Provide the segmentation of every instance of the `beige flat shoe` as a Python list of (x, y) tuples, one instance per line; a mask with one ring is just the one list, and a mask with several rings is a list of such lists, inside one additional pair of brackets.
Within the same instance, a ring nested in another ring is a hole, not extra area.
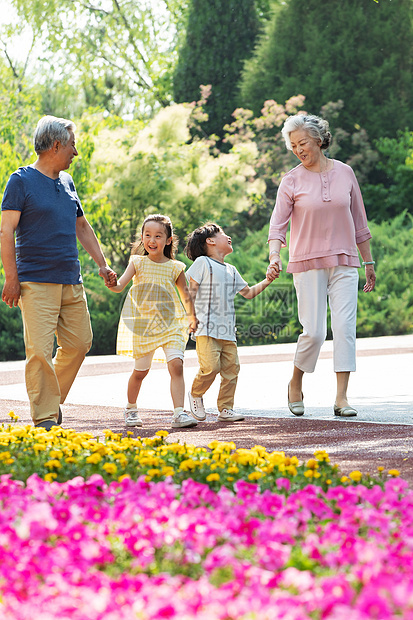
[(289, 397), (289, 390), (290, 384), (288, 384), (288, 392), (287, 397), (288, 403), (288, 407), (291, 413), (296, 416), (300, 416), (304, 415), (305, 411), (305, 409), (303, 399), (303, 394), (301, 391), (301, 395), (302, 401), (290, 402)]
[(334, 406), (334, 413), (336, 416), (347, 417), (352, 417), (357, 416), (357, 410), (350, 406), (347, 406), (340, 408), (335, 405)]

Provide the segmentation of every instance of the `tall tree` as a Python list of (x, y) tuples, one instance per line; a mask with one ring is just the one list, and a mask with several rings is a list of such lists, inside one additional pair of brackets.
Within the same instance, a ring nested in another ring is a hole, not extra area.
[(188, 18), (185, 41), (179, 52), (179, 57), (174, 76), (173, 89), (174, 99), (178, 102), (192, 101), (198, 99), (200, 85), (212, 84), (212, 93), (205, 107), (210, 120), (202, 126), (209, 135), (213, 133), (222, 136), (223, 125), (231, 121), (231, 114), (237, 106), (239, 98), (237, 87), (244, 61), (251, 52), (259, 29), (259, 20), (254, 0), (190, 0), (188, 11)]
[(319, 0), (290, 0), (275, 12), (252, 57), (246, 64), (241, 86), (243, 104), (258, 113), (266, 99), (285, 100), (298, 93), (305, 95), (307, 112), (318, 113), (325, 102), (342, 100), (344, 105), (337, 122), (350, 133), (356, 124), (364, 127), (371, 138), (395, 135), (396, 131), (413, 125), (412, 111), (413, 103), (413, 59), (412, 0), (382, 0), (378, 3), (356, 0), (331, 0), (321, 5)]
[[(38, 81), (59, 106), (65, 100), (80, 99), (83, 106), (105, 106), (109, 112), (141, 114), (171, 103), (172, 78), (178, 34), (175, 23), (182, 23), (182, 13), (187, 0), (90, 0), (60, 0), (58, 4), (53, 0), (9, 0), (10, 7), (16, 12), (17, 17), (8, 24), (0, 25), (0, 53), (18, 78), (28, 65), (33, 68), (34, 62)], [(15, 39), (23, 34), (24, 38), (33, 42), (30, 62), (22, 64), (15, 53)], [(54, 82), (58, 83), (57, 93), (49, 86)], [(73, 89), (70, 97), (67, 84)], [(39, 71), (40, 60), (44, 67)]]

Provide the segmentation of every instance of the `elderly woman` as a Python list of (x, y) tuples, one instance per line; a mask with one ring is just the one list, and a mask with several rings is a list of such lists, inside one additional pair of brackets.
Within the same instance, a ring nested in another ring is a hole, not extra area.
[(268, 278), (274, 279), (282, 269), (280, 249), (286, 245), (286, 230), (291, 219), (291, 225), (288, 272), (292, 273), (298, 302), (298, 315), (303, 331), (298, 340), (294, 363), (293, 375), (288, 386), (288, 407), (296, 417), (304, 414), (302, 383), (304, 373), (314, 371), (321, 347), (326, 337), (327, 298), (330, 306), (334, 348), (334, 368), (337, 379), (337, 390), (334, 408), (334, 415), (346, 417), (357, 416), (357, 411), (348, 404), (347, 393), (350, 372), (356, 369), (356, 320), (358, 285), (359, 250), (365, 267), (366, 283), (363, 290), (368, 293), (374, 289), (376, 278), (370, 248), (370, 233), (360, 189), (353, 170), (347, 165), (337, 160), (326, 158), (325, 151), (332, 142), (328, 122), (314, 115), (297, 114), (286, 119), (282, 132), (286, 147), (300, 159), (300, 164), (284, 175), (278, 190), (276, 204), (270, 221), (269, 238), (269, 252), (270, 264), (267, 271)]

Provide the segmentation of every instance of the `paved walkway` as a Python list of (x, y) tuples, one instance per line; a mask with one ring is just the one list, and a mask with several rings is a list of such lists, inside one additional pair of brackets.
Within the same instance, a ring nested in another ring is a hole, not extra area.
[[(305, 376), (303, 388), (307, 414), (302, 418), (293, 418), (287, 407), (287, 386), (291, 373), (295, 344), (281, 344), (239, 348), (241, 367), (235, 406), (246, 415), (246, 422), (229, 425), (216, 422), (217, 380), (203, 399), (210, 414), (206, 422), (193, 429), (172, 431), (176, 439), (205, 446), (211, 439), (232, 440), (240, 447), (250, 447), (256, 443), (305, 458), (321, 447), (327, 450), (344, 470), (357, 468), (372, 472), (380, 465), (400, 469), (404, 477), (413, 482), (413, 388), (411, 379), (413, 366), (413, 335), (361, 339), (357, 343), (357, 372), (352, 374), (349, 391), (349, 400), (359, 411), (358, 418), (342, 419), (333, 416), (335, 379), (332, 367), (332, 342), (324, 344), (315, 373)], [(100, 434), (105, 428), (124, 433), (122, 418), (127, 382), (132, 366), (131, 360), (116, 356), (87, 357), (63, 407), (65, 426)], [(156, 363), (144, 381), (138, 403), (145, 424), (135, 434), (150, 435), (160, 428), (169, 428), (171, 404), (168, 373), (164, 365)], [(31, 423), (24, 381), (24, 362), (0, 362), (0, 423), (9, 421), (8, 413), (12, 409), (19, 415), (23, 423)], [(194, 350), (186, 352), (185, 379), (188, 389), (197, 370), (196, 354)]]

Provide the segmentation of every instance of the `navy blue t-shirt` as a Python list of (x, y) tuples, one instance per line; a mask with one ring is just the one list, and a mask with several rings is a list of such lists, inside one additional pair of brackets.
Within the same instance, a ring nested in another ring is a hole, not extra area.
[(77, 246), (76, 229), (76, 219), (84, 214), (71, 175), (62, 171), (56, 180), (44, 175), (32, 166), (20, 167), (11, 175), (5, 190), (1, 208), (5, 210), (13, 210), (22, 212), (16, 231), (16, 257), (18, 276), (21, 283), (26, 281), (65, 284), (77, 284), (82, 282)]

